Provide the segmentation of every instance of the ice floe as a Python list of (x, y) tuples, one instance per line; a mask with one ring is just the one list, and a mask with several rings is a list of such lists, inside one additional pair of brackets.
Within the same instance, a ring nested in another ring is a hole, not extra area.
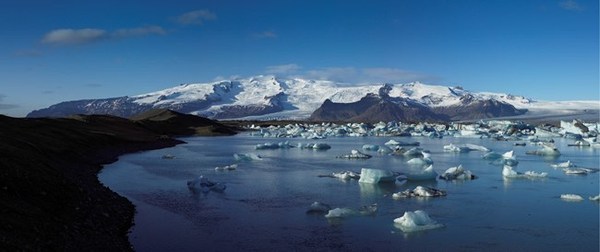
[(372, 157), (372, 156), (361, 152), (355, 149), (353, 149), (350, 154), (343, 155), (339, 156), (336, 157), (338, 158), (355, 159), (368, 159)]
[(240, 154), (242, 153), (237, 153), (233, 154), (235, 160), (240, 161), (249, 161), (258, 160), (262, 160), (262, 157), (259, 155), (252, 153)]
[(439, 179), (450, 180), (471, 180), (476, 178), (476, 177), (471, 171), (463, 169), (462, 165), (460, 165), (456, 167), (451, 167), (446, 170), (443, 174), (439, 176), (441, 178)]
[(433, 169), (433, 165), (430, 165), (423, 168), (415, 169), (413, 168), (408, 170), (404, 175), (405, 176), (407, 180), (414, 181), (431, 180), (435, 180), (438, 176), (437, 172)]
[(547, 177), (548, 173), (544, 172), (527, 171), (523, 173), (515, 171), (513, 166), (505, 165), (503, 168), (502, 173), (503, 177), (508, 178), (543, 178)]
[(577, 194), (561, 194), (560, 199), (567, 201), (583, 201), (584, 199), (583, 197)]
[(215, 167), (215, 170), (218, 171), (227, 171), (236, 170), (238, 166), (237, 164), (231, 164), (233, 165), (219, 166)]
[(315, 201), (311, 204), (306, 212), (308, 214), (313, 214), (324, 215), (328, 213), (331, 209), (331, 207), (327, 204)]
[(429, 215), (425, 212), (421, 210), (417, 210), (413, 212), (409, 211), (406, 211), (403, 216), (398, 218), (394, 219), (395, 226), (404, 232), (414, 232), (426, 230), (440, 228), (444, 225), (439, 223), (431, 219)]
[(349, 208), (336, 208), (329, 210), (327, 214), (324, 216), (327, 218), (344, 218), (359, 215), (371, 215), (376, 213), (378, 209), (378, 205), (376, 203), (371, 205), (366, 206), (362, 206), (357, 210)]
[(393, 182), (395, 181), (397, 176), (394, 172), (387, 170), (374, 169), (366, 168), (362, 168), (361, 170), (359, 182), (362, 183), (366, 183), (375, 184), (380, 183)]
[(407, 198), (418, 197), (435, 197), (446, 196), (446, 192), (445, 191), (433, 188), (420, 186), (417, 186), (416, 188), (412, 190), (408, 189), (404, 191), (393, 193), (392, 196), (395, 199)]
[(547, 144), (547, 143), (542, 145), (542, 149), (531, 151), (527, 151), (526, 154), (531, 155), (550, 156), (560, 156), (561, 154), (559, 150), (552, 144)]

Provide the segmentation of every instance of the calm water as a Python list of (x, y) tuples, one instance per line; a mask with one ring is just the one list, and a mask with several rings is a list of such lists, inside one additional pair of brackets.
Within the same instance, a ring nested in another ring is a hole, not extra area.
[[(435, 170), (440, 174), (448, 168), (461, 164), (480, 178), (463, 182), (434, 181), (419, 183), (402, 183), (380, 186), (317, 176), (345, 170), (360, 171), (360, 167), (386, 169), (401, 172), (408, 168), (405, 158), (373, 154), (370, 160), (347, 160), (334, 158), (366, 144), (382, 145), (392, 137), (334, 138), (319, 140), (289, 139), (294, 145), (300, 142), (327, 142), (333, 149), (322, 151), (294, 149), (254, 150), (255, 144), (282, 141), (286, 139), (266, 139), (240, 135), (231, 137), (186, 138), (187, 144), (170, 148), (123, 156), (119, 161), (105, 167), (99, 177), (104, 184), (132, 201), (138, 207), (134, 225), (129, 238), (137, 251), (179, 251), (284, 250), (321, 251), (329, 250), (376, 251), (420, 250), (503, 251), (599, 251), (599, 204), (587, 199), (599, 193), (599, 172), (584, 176), (566, 175), (559, 169), (553, 168), (548, 164), (570, 160), (578, 166), (598, 168), (600, 160), (600, 149), (566, 147), (573, 140), (555, 139), (563, 155), (554, 159), (525, 155), (526, 151), (540, 148), (529, 144), (525, 147), (513, 146), (513, 142), (498, 142), (487, 139), (448, 138), (440, 139), (418, 138), (392, 138), (404, 141), (419, 141), (424, 149), (431, 151)], [(520, 162), (516, 170), (523, 172), (529, 170), (550, 173), (546, 179), (502, 179), (501, 167), (492, 165), (481, 158), (482, 152), (450, 153), (442, 151), (443, 144), (471, 143), (483, 145), (499, 153), (514, 149)], [(313, 201), (325, 202), (333, 207), (357, 208), (375, 203), (380, 206), (375, 216), (358, 216), (330, 222), (323, 216), (304, 214)], [(393, 221), (405, 211), (425, 210), (434, 220), (444, 224), (444, 228), (407, 234), (394, 227)], [(417, 186), (431, 186), (447, 191), (447, 196), (442, 198), (393, 200), (390, 194)], [(213, 181), (226, 183), (228, 189), (223, 193), (193, 194), (187, 188), (186, 181), (202, 175)], [(233, 153), (256, 153), (264, 157), (262, 161), (242, 162), (235, 171), (215, 171), (213, 167), (234, 164)], [(558, 197), (566, 192), (582, 195), (586, 200), (579, 202), (565, 202)], [(176, 159), (160, 159), (164, 154), (174, 154)]]

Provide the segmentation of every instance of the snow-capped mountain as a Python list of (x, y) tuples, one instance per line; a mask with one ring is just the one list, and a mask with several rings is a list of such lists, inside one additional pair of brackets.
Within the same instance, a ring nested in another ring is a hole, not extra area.
[[(503, 113), (479, 114), (483, 117), (513, 116), (526, 111), (538, 102), (524, 97), (500, 93), (472, 92), (459, 87), (451, 87), (423, 84), (418, 82), (405, 84), (375, 84), (355, 86), (330, 81), (293, 78), (278, 78), (271, 75), (260, 76), (207, 83), (185, 84), (155, 92), (128, 97), (72, 101), (64, 102), (31, 112), (28, 117), (50, 116), (55, 117), (73, 114), (110, 114), (124, 117), (128, 117), (151, 108), (163, 108), (219, 119), (243, 118), (248, 119), (307, 119), (327, 101), (331, 103), (342, 104), (356, 103), (370, 94), (381, 96), (383, 91), (385, 100), (404, 107), (423, 107), (438, 113), (451, 113), (467, 106), (503, 106)], [(451, 120), (465, 119), (458, 112), (444, 118)], [(400, 109), (396, 105), (387, 107), (391, 109)], [(465, 114), (471, 114), (471, 108)]]

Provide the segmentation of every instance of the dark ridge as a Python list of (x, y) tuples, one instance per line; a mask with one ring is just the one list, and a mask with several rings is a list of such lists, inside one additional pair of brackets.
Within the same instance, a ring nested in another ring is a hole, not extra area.
[[(116, 161), (119, 155), (139, 151), (173, 146), (184, 142), (164, 136), (181, 134), (178, 128), (172, 133), (163, 125), (173, 125), (181, 122), (192, 128), (211, 127), (231, 133), (231, 129), (207, 119), (165, 111), (159, 112), (148, 112), (147, 117), (136, 121), (113, 116), (97, 115), (78, 115), (67, 118), (13, 118), (0, 115), (0, 189), (0, 247), (5, 251), (131, 251), (132, 249), (127, 237), (134, 215), (134, 206), (126, 199), (111, 191), (97, 180), (97, 173), (102, 169), (102, 165)], [(156, 122), (165, 123), (159, 127), (152, 123)], [(216, 131), (208, 131), (211, 135), (222, 132)], [(195, 134), (203, 133), (195, 129)]]

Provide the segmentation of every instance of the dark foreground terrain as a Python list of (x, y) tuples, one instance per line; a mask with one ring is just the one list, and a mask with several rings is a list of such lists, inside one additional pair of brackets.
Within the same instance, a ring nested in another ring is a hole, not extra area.
[(0, 116), (0, 251), (34, 250), (39, 251), (123, 251), (132, 250), (127, 237), (127, 232), (131, 226), (135, 210), (133, 205), (126, 199), (111, 191), (97, 180), (97, 174), (104, 164), (115, 162), (120, 154), (167, 147), (183, 143), (171, 137), (189, 135), (225, 135), (236, 134), (233, 129), (208, 119), (164, 110), (155, 110), (138, 115), (130, 120), (117, 117), (94, 115), (51, 119), (47, 118), (25, 119)]

